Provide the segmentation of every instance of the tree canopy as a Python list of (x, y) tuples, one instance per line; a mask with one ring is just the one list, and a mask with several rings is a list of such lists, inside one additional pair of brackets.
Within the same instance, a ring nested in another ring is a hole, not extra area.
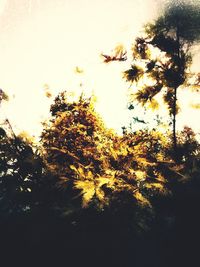
[(131, 105), (135, 101), (139, 102), (142, 106), (147, 105), (153, 109), (158, 109), (160, 100), (159, 96), (161, 95), (165, 104), (167, 105), (170, 117), (172, 118), (174, 151), (175, 155), (177, 154), (176, 118), (176, 116), (179, 111), (179, 107), (177, 94), (178, 90), (185, 87), (190, 88), (198, 87), (199, 85), (197, 81), (198, 73), (195, 74), (190, 72), (190, 67), (192, 63), (192, 54), (190, 49), (192, 45), (198, 43), (200, 35), (199, 29), (200, 17), (200, 6), (196, 4), (177, 1), (166, 6), (164, 13), (153, 23), (147, 24), (142, 35), (136, 39), (132, 47), (132, 62), (130, 68), (123, 72), (123, 77), (134, 88), (130, 94), (130, 101)]
[[(163, 159), (163, 154), (156, 150), (156, 142), (160, 142), (161, 146), (168, 142), (158, 133), (154, 132), (141, 133), (143, 136), (143, 141), (135, 134), (130, 133), (121, 137), (116, 134), (112, 130), (106, 129), (102, 121), (95, 112), (92, 98), (87, 99), (81, 96), (77, 102), (68, 100), (67, 93), (62, 93), (55, 99), (55, 103), (51, 107), (52, 118), (49, 124), (47, 123), (42, 134), (42, 141), (44, 149), (44, 156), (48, 166), (51, 170), (59, 175), (57, 184), (62, 190), (72, 188), (75, 193), (76, 189), (80, 189), (83, 201), (83, 207), (87, 206), (92, 200), (97, 201), (100, 207), (108, 204), (123, 191), (127, 191), (134, 198), (143, 204), (150, 204), (143, 193), (143, 189), (156, 190), (162, 192), (166, 192), (165, 184), (166, 180), (154, 161)], [(157, 143), (158, 148), (160, 143)]]

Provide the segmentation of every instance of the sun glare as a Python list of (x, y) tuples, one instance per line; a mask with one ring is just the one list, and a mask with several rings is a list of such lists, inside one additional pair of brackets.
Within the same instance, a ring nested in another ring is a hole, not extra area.
[(106, 125), (119, 131), (130, 119), (130, 115), (127, 109), (127, 90), (128, 86), (121, 78), (121, 73), (126, 63), (104, 65), (100, 56), (102, 52), (109, 51), (120, 43), (129, 48), (136, 35), (141, 29), (145, 22), (155, 17), (158, 8), (157, 1), (127, 1), (72, 1), (68, 0), (54, 1), (31, 1), (25, 0), (19, 1), (0, 1), (0, 19), (1, 41), (0, 49), (1, 69), (0, 87), (10, 95), (10, 102), (5, 106), (4, 111), (18, 131), (25, 130), (32, 134), (38, 135), (41, 129), (41, 123), (48, 115), (49, 107), (55, 95), (62, 90), (66, 90), (80, 92), (84, 91), (88, 94), (95, 94), (97, 98), (97, 109), (105, 121)]

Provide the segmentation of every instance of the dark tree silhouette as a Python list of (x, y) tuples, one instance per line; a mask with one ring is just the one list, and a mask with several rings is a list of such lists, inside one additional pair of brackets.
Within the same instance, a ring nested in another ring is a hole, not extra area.
[(0, 128), (0, 167), (1, 165), (0, 174), (0, 194), (1, 198), (0, 202), (1, 216), (10, 214), (23, 212), (31, 209), (34, 204), (34, 197), (42, 179), (42, 161), (39, 155), (33, 151), (32, 145), (19, 136), (15, 136), (9, 123), (9, 129), (6, 131), (2, 128)]
[(132, 49), (132, 63), (130, 68), (124, 72), (123, 78), (132, 85), (137, 88), (135, 92), (131, 93), (131, 102), (136, 100), (143, 105), (147, 104), (154, 109), (158, 108), (158, 103), (155, 98), (158, 94), (162, 94), (164, 101), (168, 107), (169, 113), (172, 118), (173, 134), (173, 142), (175, 155), (177, 151), (176, 122), (176, 116), (179, 109), (177, 101), (177, 90), (182, 87), (198, 87), (199, 84), (193, 79), (199, 76), (190, 72), (189, 68), (192, 62), (192, 58), (191, 49), (192, 45), (197, 43), (200, 39), (200, 4), (188, 3), (180, 1), (176, 1), (166, 6), (164, 14), (157, 19), (154, 23), (145, 26), (144, 35), (136, 39)]
[[(151, 40), (151, 44), (167, 54), (167, 56), (170, 56), (170, 63), (165, 69), (165, 65), (161, 72), (168, 88), (172, 88), (171, 93), (169, 89), (168, 90), (169, 94), (164, 97), (171, 111), (173, 118), (173, 135), (174, 149), (176, 150), (177, 143), (176, 134), (176, 115), (178, 110), (177, 103), (177, 90), (180, 86), (185, 84), (187, 87), (187, 78), (190, 78), (191, 73), (187, 72), (192, 60), (190, 49), (193, 44), (199, 42), (200, 38), (200, 5), (191, 2), (187, 3), (183, 1), (176, 1), (170, 5), (166, 6), (165, 14), (159, 18), (155, 23), (156, 24), (150, 26), (148, 30), (149, 35), (154, 35), (153, 39)], [(146, 70), (150, 71), (153, 66), (148, 65)], [(171, 99), (171, 105), (170, 102), (170, 97)]]

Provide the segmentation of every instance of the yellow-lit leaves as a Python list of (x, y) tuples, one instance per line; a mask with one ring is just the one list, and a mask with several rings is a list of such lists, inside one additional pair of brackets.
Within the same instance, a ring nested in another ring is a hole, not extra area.
[[(66, 194), (70, 189), (74, 192), (79, 189), (82, 197), (82, 206), (86, 207), (94, 201), (100, 207), (108, 205), (110, 200), (116, 197), (122, 193), (127, 192), (135, 199), (141, 204), (150, 205), (143, 193), (144, 184), (148, 184), (146, 190), (151, 190), (151, 188), (160, 189), (157, 184), (164, 184), (164, 182), (158, 179), (159, 174), (152, 175), (150, 184), (148, 172), (152, 168), (156, 168), (156, 162), (159, 153), (156, 151), (156, 147), (160, 145), (162, 138), (157, 132), (142, 131), (135, 134), (127, 134), (123, 136), (119, 136), (111, 130), (106, 128), (101, 119), (94, 110), (94, 106), (91, 99), (84, 99), (82, 95), (78, 101), (70, 101), (63, 96), (57, 99), (52, 107), (53, 114), (52, 119), (43, 132), (42, 137), (43, 144), (45, 151), (45, 156), (46, 162), (52, 172), (56, 173), (59, 178), (57, 184), (60, 189), (67, 189)], [(159, 155), (159, 159), (162, 159), (162, 155)]]
[(190, 106), (195, 109), (200, 109), (200, 103), (191, 103)]
[(148, 189), (150, 189), (157, 192), (162, 194), (166, 194), (167, 192), (166, 188), (162, 185), (164, 184), (158, 183), (149, 183), (148, 185), (148, 183), (144, 186)]
[[(82, 165), (81, 167), (79, 162), (79, 167), (76, 168), (74, 165), (70, 165), (70, 169), (73, 170), (76, 175), (77, 178), (80, 179), (93, 179), (93, 175), (94, 176), (92, 172), (91, 171), (87, 169), (87, 165), (86, 167)], [(88, 167), (89, 169), (89, 166)]]
[(140, 204), (145, 206), (148, 205), (146, 206), (151, 206), (151, 205), (148, 199), (143, 196), (139, 191), (136, 191), (133, 195), (139, 203)]
[(84, 70), (78, 66), (76, 66), (74, 70), (75, 73), (78, 74), (83, 74), (84, 72)]
[(92, 199), (95, 193), (95, 186), (94, 181), (86, 180), (87, 181), (77, 180), (76, 182), (75, 180), (74, 187), (77, 189), (81, 190), (81, 193), (83, 197), (82, 201), (83, 200), (82, 206), (85, 207), (87, 206)]
[(106, 184), (107, 184), (108, 187), (111, 187), (112, 183), (112, 179), (111, 179), (104, 177), (99, 177), (97, 176), (92, 179), (78, 180), (74, 182), (74, 188), (77, 189), (81, 190), (82, 200), (82, 205), (83, 207), (87, 207), (89, 205), (93, 198), (95, 198), (99, 201), (100, 205), (100, 206), (108, 204), (108, 202), (106, 198), (103, 189), (102, 191), (102, 186)]
[(153, 110), (157, 110), (159, 108), (159, 104), (157, 100), (153, 99), (150, 100), (152, 101), (149, 101), (148, 109), (149, 108)]
[(146, 178), (146, 172), (138, 170), (136, 171), (132, 171), (134, 172), (136, 176), (136, 180), (141, 181), (145, 180)]

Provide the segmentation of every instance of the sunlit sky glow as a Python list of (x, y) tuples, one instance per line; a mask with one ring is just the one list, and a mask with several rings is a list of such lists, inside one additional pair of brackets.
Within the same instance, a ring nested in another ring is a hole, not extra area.
[[(25, 130), (31, 134), (38, 135), (41, 129), (41, 122), (47, 117), (50, 103), (53, 101), (45, 96), (44, 85), (47, 83), (54, 97), (59, 91), (66, 90), (80, 92), (84, 89), (89, 96), (92, 92), (98, 97), (97, 109), (103, 117), (107, 126), (119, 130), (131, 118), (126, 106), (127, 100), (126, 96), (128, 85), (121, 78), (122, 71), (131, 63), (129, 62), (104, 65), (100, 56), (101, 52), (110, 52), (117, 44), (122, 43), (125, 47), (130, 48), (132, 42), (141, 29), (143, 24), (154, 19), (164, 4), (164, 0), (54, 0), (0, 0), (0, 57), (1, 61), (0, 70), (0, 87), (10, 96), (10, 100), (4, 107), (4, 113), (15, 127), (16, 131)], [(178, 121), (180, 127), (185, 124), (193, 127), (196, 131), (200, 131), (200, 126), (198, 122), (199, 110), (192, 110), (189, 106), (191, 101), (196, 101), (199, 96), (194, 95), (192, 100), (191, 94), (184, 91), (181, 98), (184, 110), (179, 116)], [(77, 74), (74, 70), (77, 65), (85, 71), (81, 74)], [(195, 66), (198, 71), (199, 54), (195, 58)]]

